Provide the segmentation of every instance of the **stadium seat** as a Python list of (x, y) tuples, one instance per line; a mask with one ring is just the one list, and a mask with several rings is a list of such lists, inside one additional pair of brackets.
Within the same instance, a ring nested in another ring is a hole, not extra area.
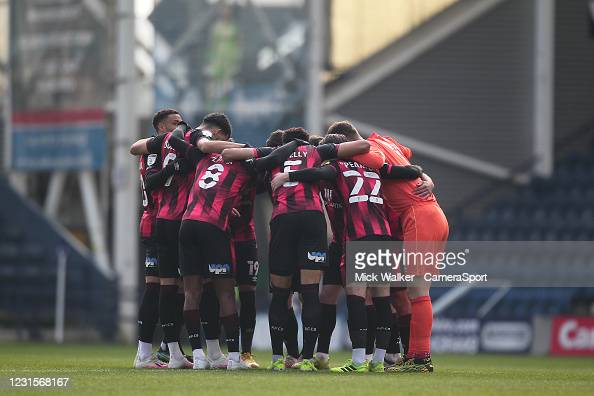
[[(535, 241), (594, 241), (594, 143), (590, 154), (568, 154), (567, 157), (557, 162), (553, 177), (548, 179), (536, 177), (527, 185), (516, 188), (507, 196), (486, 206), (479, 215), (467, 216), (463, 213), (452, 219), (452, 240)], [(529, 319), (535, 314), (550, 315), (568, 313), (571, 309), (571, 303), (574, 298), (588, 298), (594, 301), (594, 288), (556, 288), (512, 288), (506, 296), (489, 312), (488, 317), (495, 319)], [(472, 317), (488, 297), (484, 295), (486, 289), (473, 289), (443, 313), (450, 316), (457, 315), (467, 317)], [(551, 279), (562, 279), (570, 273), (575, 274), (589, 267), (583, 265), (584, 257), (557, 258), (559, 265), (553, 266), (550, 275)], [(503, 256), (493, 261), (522, 272), (522, 257), (507, 257)], [(517, 271), (517, 275), (530, 276)], [(439, 291), (433, 298), (439, 298)]]
[(57, 271), (56, 246), (62, 246), (65, 250), (68, 262), (66, 276), (66, 321), (70, 329), (82, 330), (91, 327), (99, 332), (106, 339), (115, 337), (117, 316), (117, 288), (114, 280), (107, 279), (94, 266), (89, 256), (84, 256), (50, 225), (40, 212), (27, 203), (0, 177), (0, 191), (4, 204), (0, 208), (0, 316), (5, 330), (14, 329), (21, 338), (41, 340), (45, 330), (54, 326), (54, 318)]

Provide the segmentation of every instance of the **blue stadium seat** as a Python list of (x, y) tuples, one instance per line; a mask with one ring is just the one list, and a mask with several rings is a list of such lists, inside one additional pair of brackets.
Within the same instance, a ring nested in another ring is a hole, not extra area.
[(0, 176), (0, 194), (3, 198), (4, 205), (0, 206), (0, 315), (5, 329), (14, 328), (20, 336), (41, 340), (44, 329), (53, 327), (57, 272), (56, 247), (62, 245), (68, 256), (68, 266), (66, 278), (66, 321), (68, 326), (96, 329), (106, 339), (113, 339), (116, 334), (117, 306), (117, 286), (114, 280), (105, 278), (95, 267), (90, 258), (71, 246), (49, 223), (39, 212), (23, 201), (21, 197)]
[[(459, 240), (575, 241), (594, 241), (594, 142), (590, 154), (570, 155), (556, 163), (553, 177), (549, 179), (535, 177), (529, 184), (517, 188), (506, 197), (494, 202), (483, 209), (482, 215), (469, 216), (461, 215), (450, 222), (454, 225), (454, 236)], [(592, 288), (553, 288), (539, 289), (533, 288), (519, 289), (513, 288), (494, 308), (488, 316), (494, 318), (506, 318), (527, 319), (538, 313), (549, 315), (569, 312), (573, 299), (577, 297), (594, 300), (594, 287)], [(588, 269), (583, 257), (558, 258), (560, 264), (550, 272), (551, 279), (562, 278), (570, 273), (574, 276)], [(448, 314), (471, 315), (473, 310), (477, 310), (484, 303), (482, 292), (473, 290), (462, 298), (459, 304), (446, 310)], [(507, 265), (521, 271), (521, 257), (503, 257), (499, 265)]]

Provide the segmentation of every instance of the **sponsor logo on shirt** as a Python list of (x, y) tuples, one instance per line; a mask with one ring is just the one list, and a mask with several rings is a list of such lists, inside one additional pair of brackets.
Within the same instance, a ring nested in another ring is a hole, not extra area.
[(156, 268), (157, 266), (157, 258), (153, 257), (146, 257), (145, 262), (145, 268)]

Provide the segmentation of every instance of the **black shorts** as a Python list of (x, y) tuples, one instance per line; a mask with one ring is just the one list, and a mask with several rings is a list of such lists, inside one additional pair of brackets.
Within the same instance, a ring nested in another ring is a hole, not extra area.
[(159, 277), (158, 254), (157, 244), (155, 238), (141, 238), (141, 242), (145, 252), (144, 271), (144, 276), (150, 276)]
[(179, 269), (179, 233), (181, 221), (173, 220), (157, 219), (156, 224), (156, 240), (158, 252), (159, 272), (159, 276), (162, 278), (178, 278), (180, 274)]
[(206, 278), (226, 278), (234, 276), (234, 271), (233, 248), (228, 234), (212, 224), (200, 221), (190, 220), (184, 220), (181, 225), (179, 237), (180, 243), (181, 271), (182, 276), (193, 275), (200, 275)]
[(270, 224), (271, 235), (269, 253), (270, 274), (282, 276), (291, 276), (298, 270), (303, 269), (318, 270), (323, 269), (326, 265), (327, 244), (326, 223), (324, 215), (317, 211), (305, 211), (280, 215), (274, 218)]
[(343, 249), (341, 245), (335, 242), (331, 242), (329, 246), (328, 251), (328, 266), (324, 269), (323, 280), (323, 285), (335, 285), (344, 286), (342, 281), (341, 270), (340, 266), (343, 254)]
[(236, 281), (237, 285), (248, 285), (255, 286), (257, 283), (259, 266), (257, 252), (257, 244), (255, 240), (247, 241), (234, 242)]

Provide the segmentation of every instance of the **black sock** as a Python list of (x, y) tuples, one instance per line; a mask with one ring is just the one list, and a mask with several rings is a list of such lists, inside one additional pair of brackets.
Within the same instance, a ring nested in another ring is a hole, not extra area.
[(391, 313), (391, 332), (390, 341), (387, 350), (387, 354), (395, 354), (400, 352), (400, 334), (398, 324), (398, 317), (396, 313)]
[(373, 354), (375, 348), (375, 344), (376, 340), (375, 339), (376, 317), (376, 309), (374, 305), (366, 305), (367, 321), (367, 328), (366, 351), (367, 355)]
[(176, 326), (177, 315), (176, 311), (177, 301), (177, 293), (178, 285), (160, 285), (159, 308), (159, 315), (164, 336), (163, 340), (165, 343), (178, 342), (179, 340), (178, 326)]
[[(184, 292), (180, 293), (179, 288), (176, 297), (176, 321), (175, 323), (178, 339), (180, 339), (180, 335), (185, 322), (184, 313), (184, 307), (185, 297)], [(181, 349), (181, 344), (180, 347)]]
[(204, 330), (205, 338), (208, 340), (218, 340), (220, 336), (219, 302), (212, 284), (205, 284), (203, 291), (200, 306), (202, 326)]
[(391, 333), (391, 317), (390, 296), (384, 297), (374, 297), (373, 302), (376, 309), (375, 343), (378, 349), (387, 349), (390, 341)]
[(318, 340), (317, 349), (318, 352), (324, 353), (328, 354), (332, 334), (334, 330), (336, 323), (336, 304), (321, 304), (321, 323)]
[(240, 303), (240, 314), (239, 318), (240, 322), (241, 344), (241, 348), (242, 352), (251, 352), (253, 336), (256, 323), (255, 291), (239, 291)]
[(232, 314), (221, 318), (220, 320), (223, 326), (225, 332), (225, 336), (228, 352), (239, 352), (239, 319), (237, 313)]
[(200, 329), (201, 325), (200, 318), (200, 314), (199, 310), (189, 310), (184, 312), (184, 319), (186, 328), (188, 335), (189, 340), (192, 350), (201, 349), (202, 347), (200, 335)]
[(283, 355), (283, 341), (288, 319), (288, 310), (287, 301), (290, 293), (289, 289), (285, 289), (272, 287), (272, 298), (269, 307), (269, 326), (271, 342), (272, 352), (275, 355)]
[(285, 343), (287, 350), (288, 355), (292, 356), (296, 358), (300, 355), (299, 351), (298, 340), (298, 322), (294, 311), (292, 307), (288, 309), (288, 318), (285, 329), (284, 336)]
[(400, 335), (400, 339), (404, 350), (402, 355), (405, 356), (408, 354), (410, 334), (410, 326), (411, 316), (409, 313), (408, 315), (400, 316), (398, 318), (398, 327)]
[(159, 305), (159, 292), (160, 288), (158, 283), (146, 283), (141, 303), (139, 308), (138, 321), (139, 329), (138, 327), (139, 339), (140, 341), (152, 344), (155, 327), (158, 321)]
[(365, 348), (367, 339), (367, 313), (365, 303), (365, 298), (359, 296), (347, 295), (348, 320), (349, 328), (349, 332), (353, 349)]
[(304, 359), (312, 359), (319, 332), (321, 309), (319, 298), (319, 284), (308, 284), (306, 285), (301, 285), (300, 291), (303, 301), (302, 316), (303, 338), (303, 344), (302, 355)]

